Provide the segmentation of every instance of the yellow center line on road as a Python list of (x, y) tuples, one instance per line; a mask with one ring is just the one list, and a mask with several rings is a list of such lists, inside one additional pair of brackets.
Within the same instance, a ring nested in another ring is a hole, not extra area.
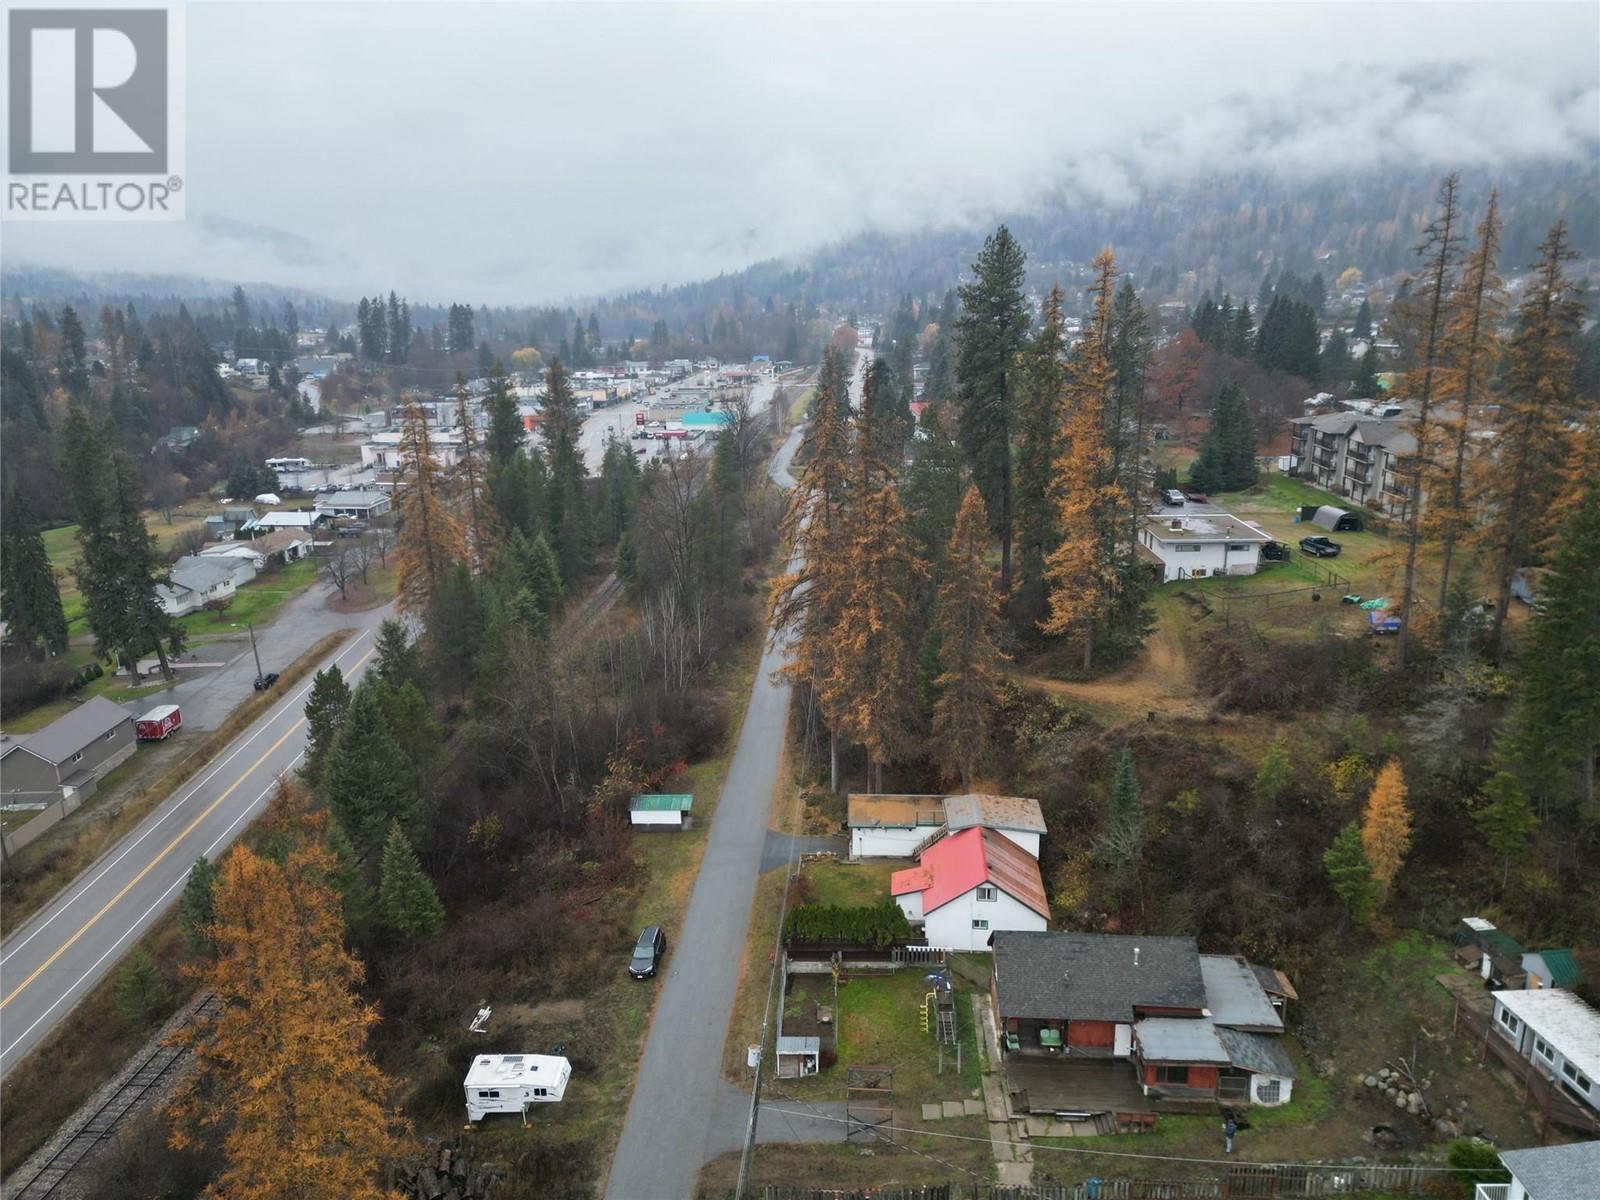
[[(0, 1010), (6, 1006), (41, 974), (50, 967), (174, 849), (205, 820), (264, 762), (307, 722), (303, 715), (270, 747), (156, 855), (96, 913), (11, 992), (0, 1000)], [(370, 650), (350, 668), (350, 674), (354, 674), (375, 651)]]

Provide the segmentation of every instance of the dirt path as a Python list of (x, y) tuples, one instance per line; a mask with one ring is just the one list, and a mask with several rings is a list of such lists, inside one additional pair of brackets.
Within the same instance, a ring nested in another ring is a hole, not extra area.
[(1165, 716), (1206, 717), (1211, 707), (1194, 691), (1190, 662), (1184, 638), (1187, 617), (1178, 603), (1158, 605), (1158, 621), (1143, 650), (1134, 660), (1114, 673), (1093, 681), (1064, 681), (1036, 675), (1019, 676), (1022, 685), (1052, 694), (1068, 697), (1109, 711), (1123, 719), (1133, 719), (1152, 712)]

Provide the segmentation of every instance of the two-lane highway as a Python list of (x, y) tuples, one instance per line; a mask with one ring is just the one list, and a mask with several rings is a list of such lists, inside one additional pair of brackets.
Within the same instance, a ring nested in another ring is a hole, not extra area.
[[(307, 677), (215, 758), (0, 947), (0, 1076), (26, 1056), (105, 975), (178, 896), (197, 856), (215, 859), (268, 803), (280, 775), (296, 766), (305, 747), (304, 706), (312, 682)], [(355, 632), (333, 657), (347, 678), (358, 674), (372, 655), (377, 627), (392, 611), (386, 608), (350, 617)]]

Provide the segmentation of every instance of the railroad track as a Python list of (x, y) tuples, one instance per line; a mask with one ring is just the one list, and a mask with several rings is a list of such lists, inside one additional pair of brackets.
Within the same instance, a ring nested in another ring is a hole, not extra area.
[[(146, 1099), (177, 1071), (190, 1054), (187, 1048), (170, 1046), (162, 1043), (144, 1057), (90, 1116), (57, 1147), (31, 1179), (19, 1188), (7, 1191), (5, 1200), (42, 1200), (55, 1195), (70, 1176), (95, 1150), (113, 1137), (130, 1115), (138, 1111)], [(182, 1025), (192, 1024), (196, 1019), (213, 1015), (220, 1009), (220, 1000), (209, 994), (192, 1008)]]

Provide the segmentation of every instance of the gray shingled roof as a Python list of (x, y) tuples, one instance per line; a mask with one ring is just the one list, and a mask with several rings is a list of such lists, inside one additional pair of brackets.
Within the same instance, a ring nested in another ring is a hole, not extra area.
[(1265, 1031), (1282, 1031), (1283, 1019), (1271, 1003), (1252, 969), (1243, 961), (1229, 956), (1215, 955), (1201, 955), (1200, 967), (1206, 990), (1208, 1008), (1216, 1024)]
[(169, 573), (173, 584), (196, 591), (204, 591), (233, 578), (239, 569), (237, 564), (219, 556), (184, 556), (173, 563)]
[(1567, 1145), (1500, 1151), (1500, 1159), (1526, 1190), (1531, 1200), (1564, 1200), (1593, 1194), (1597, 1174), (1600, 1174), (1600, 1140)]
[(1000, 1013), (1004, 1017), (1132, 1022), (1135, 1007), (1202, 1010), (1207, 1000), (1194, 938), (1042, 932), (999, 931), (992, 938)]
[(30, 753), (54, 765), (59, 765), (91, 743), (133, 717), (122, 707), (103, 697), (94, 697), (40, 730), (17, 741), (7, 750), (24, 748)]
[(1292, 1080), (1298, 1077), (1288, 1053), (1279, 1036), (1247, 1032), (1218, 1026), (1216, 1035), (1233, 1066), (1256, 1073), (1278, 1076)]

